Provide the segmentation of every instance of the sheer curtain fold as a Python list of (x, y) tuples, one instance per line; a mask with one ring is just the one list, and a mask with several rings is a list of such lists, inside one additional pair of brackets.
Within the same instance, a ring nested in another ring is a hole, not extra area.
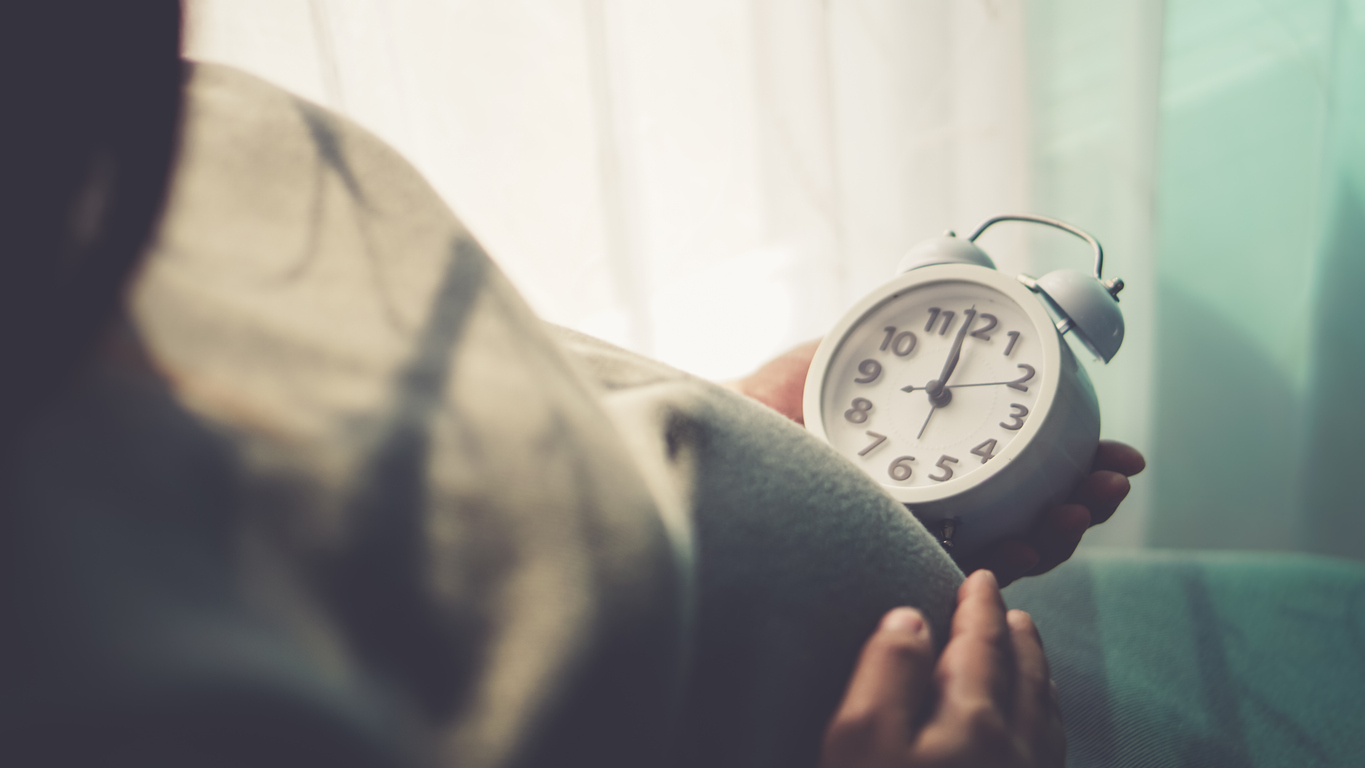
[[(243, 66), (358, 119), (411, 157), (482, 238), (543, 315), (712, 377), (736, 376), (791, 344), (820, 335), (851, 300), (888, 277), (899, 255), (914, 242), (1004, 210), (1029, 210), (1028, 106), (1023, 3), (877, 0), (701, 0), (687, 4), (657, 0), (551, 0), (511, 3), (380, 2), (376, 0), (193, 0), (190, 4), (190, 55)], [(1004, 265), (1027, 264), (1025, 236), (1014, 231), (995, 238)]]

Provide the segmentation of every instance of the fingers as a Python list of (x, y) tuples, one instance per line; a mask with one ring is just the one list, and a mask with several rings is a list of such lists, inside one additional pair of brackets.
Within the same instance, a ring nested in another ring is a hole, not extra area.
[(724, 384), (729, 388), (755, 399), (799, 424), (803, 424), (803, 394), (806, 375), (820, 343), (818, 339), (797, 346), (765, 364), (752, 374), (738, 381)]
[(1092, 522), (1091, 511), (1086, 507), (1075, 503), (1061, 505), (1048, 511), (1028, 539), (1039, 551), (1040, 557), (1038, 564), (1027, 575), (1036, 575), (1047, 572), (1069, 559), (1075, 551)]
[(1051, 714), (1052, 696), (1049, 665), (1044, 652), (1041, 637), (1029, 614), (1019, 610), (1009, 610), (1006, 618), (1014, 648), (1017, 670), (1014, 710), (1016, 721), (1024, 732), (1030, 732), (1043, 726)]
[(975, 572), (960, 587), (951, 638), (935, 666), (931, 639), (921, 616), (913, 609), (898, 609), (887, 615), (877, 633), (867, 642), (841, 707), (826, 733), (821, 768), (869, 768), (876, 766), (946, 765), (975, 766), (995, 765), (1062, 766), (1065, 760), (1065, 736), (1041, 638), (1027, 613), (1006, 610), (992, 572), (983, 570)]
[(1126, 476), (1115, 471), (1097, 470), (1082, 480), (1073, 492), (1069, 500), (1070, 503), (1083, 505), (1090, 510), (1092, 525), (1097, 525), (1107, 521), (1130, 491), (1130, 482)]
[(940, 659), (939, 680), (945, 702), (951, 708), (976, 708), (984, 705), (1007, 706), (1010, 701), (1014, 663), (1009, 630), (1005, 620), (1005, 606), (994, 574), (988, 570), (978, 570), (969, 576), (959, 590), (959, 601), (952, 625), (952, 635)]
[(912, 608), (899, 608), (887, 613), (877, 631), (865, 645), (843, 701), (827, 731), (824, 748), (824, 765), (861, 765), (875, 755), (903, 753), (917, 721), (932, 701), (931, 688), (935, 658), (930, 632), (920, 613)]
[(1071, 557), (1091, 523), (1091, 512), (1080, 504), (1066, 504), (1048, 510), (1025, 539), (998, 542), (963, 560), (960, 564), (964, 571), (986, 568), (994, 572), (999, 583), (1003, 587), (1022, 577), (1046, 573)]
[(1141, 473), (1145, 467), (1145, 459), (1139, 451), (1131, 446), (1117, 441), (1101, 440), (1098, 446), (1092, 467), (1092, 471), (1108, 471), (1117, 472), (1126, 476), (1131, 476)]
[(1140, 473), (1145, 467), (1145, 460), (1141, 453), (1131, 446), (1115, 441), (1101, 441), (1096, 451), (1091, 474), (1082, 480), (1069, 499), (1070, 503), (1083, 505), (1089, 509), (1091, 514), (1091, 525), (1099, 525), (1110, 519), (1131, 488), (1128, 477)]
[(1087, 529), (1109, 520), (1132, 488), (1127, 477), (1141, 472), (1145, 467), (1145, 459), (1135, 448), (1116, 441), (1101, 441), (1097, 448), (1091, 473), (1082, 479), (1065, 504), (1052, 508), (1042, 515), (1032, 531), (1024, 538), (997, 542), (970, 556), (959, 559), (959, 565), (967, 572), (980, 568), (991, 569), (1002, 587), (1024, 576), (1046, 573), (1071, 557)]
[(1016, 737), (1028, 747), (1034, 765), (1061, 765), (1065, 763), (1066, 739), (1056, 687), (1052, 680), (1041, 637), (1030, 616), (1023, 611), (1012, 610), (1006, 615), (1016, 656), (1017, 674), (1013, 718)]
[(927, 764), (966, 765), (1016, 765), (1014, 726), (1010, 714), (1014, 706), (1016, 665), (1011, 632), (1006, 620), (1005, 607), (992, 573), (986, 569), (972, 573), (961, 587), (951, 637), (941, 656), (936, 672), (941, 700), (932, 718), (921, 730), (915, 749)]
[(1080, 482), (1066, 503), (1047, 511), (1026, 540), (1039, 553), (1038, 563), (1025, 575), (1038, 575), (1049, 571), (1071, 557), (1089, 527), (1103, 523), (1111, 518), (1132, 487), (1126, 475), (1137, 474), (1145, 467), (1145, 461), (1139, 452), (1126, 444), (1103, 440), (1097, 449), (1093, 471)]

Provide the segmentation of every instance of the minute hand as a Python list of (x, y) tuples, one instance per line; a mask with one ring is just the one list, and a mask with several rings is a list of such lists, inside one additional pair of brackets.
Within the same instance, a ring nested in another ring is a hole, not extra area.
[(947, 360), (939, 377), (926, 387), (930, 401), (942, 398), (948, 380), (960, 359), (961, 349), (965, 338), (977, 312), (973, 309), (964, 310), (964, 321), (956, 337)]

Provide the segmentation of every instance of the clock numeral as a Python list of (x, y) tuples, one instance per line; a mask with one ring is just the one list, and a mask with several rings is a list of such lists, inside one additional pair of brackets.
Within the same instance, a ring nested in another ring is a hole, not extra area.
[(844, 413), (845, 418), (852, 423), (860, 424), (867, 421), (869, 413), (873, 407), (873, 403), (865, 398), (855, 398), (851, 404), (852, 407)]
[(1024, 384), (1035, 376), (1035, 370), (1031, 365), (1025, 364), (1020, 364), (1016, 367), (1025, 371), (1025, 373), (1021, 378), (1007, 383), (1007, 386), (1020, 391), (1027, 392), (1029, 388)]
[(942, 455), (936, 465), (943, 473), (935, 475), (930, 475), (929, 479), (940, 482), (946, 481), (952, 478), (954, 474), (952, 467), (948, 466), (949, 463), (959, 463), (958, 459), (946, 455)]
[(865, 456), (883, 443), (887, 438), (886, 436), (872, 431), (867, 431), (866, 435), (875, 439), (873, 442), (863, 449), (856, 454), (860, 456)]
[(931, 333), (940, 316), (943, 318), (943, 324), (938, 335), (945, 335), (948, 331), (952, 323), (954, 316), (954, 312), (950, 311), (944, 311), (937, 307), (933, 307), (928, 310), (930, 314), (930, 318), (924, 329), (926, 333)]
[(906, 331), (897, 335), (892, 345), (892, 350), (894, 354), (900, 357), (906, 357), (914, 350), (917, 344), (917, 336), (912, 332)]
[(864, 359), (858, 366), (858, 371), (864, 375), (853, 380), (857, 383), (866, 384), (874, 382), (880, 375), (882, 371), (882, 367), (880, 363), (873, 359)]
[(885, 336), (879, 348), (882, 352), (890, 349), (898, 357), (906, 357), (914, 350), (917, 344), (917, 337), (913, 332), (907, 331), (897, 333), (898, 328), (889, 326), (884, 328)]
[(945, 335), (951, 326), (954, 318), (954, 313), (951, 311), (945, 311), (943, 314), (943, 324), (938, 335)]
[(1016, 331), (1011, 331), (1007, 334), (1010, 338), (1004, 351), (1004, 356), (1009, 356), (1012, 352), (1020, 338), (1020, 332)]
[(989, 333), (998, 325), (998, 320), (994, 315), (982, 313), (979, 317), (984, 321), (989, 322), (982, 327), (972, 331), (969, 336), (987, 341), (990, 339)]
[(981, 457), (981, 463), (983, 464), (996, 455), (997, 439), (989, 439), (972, 449), (971, 453)]
[(1014, 411), (1010, 415), (1011, 423), (1000, 422), (1000, 426), (1008, 430), (1020, 430), (1024, 424), (1024, 420), (1029, 412), (1028, 408), (1020, 404), (1011, 404), (1010, 408)]
[(902, 481), (909, 479), (912, 474), (912, 469), (909, 463), (915, 460), (913, 456), (901, 456), (891, 463), (888, 469), (888, 474), (893, 480)]

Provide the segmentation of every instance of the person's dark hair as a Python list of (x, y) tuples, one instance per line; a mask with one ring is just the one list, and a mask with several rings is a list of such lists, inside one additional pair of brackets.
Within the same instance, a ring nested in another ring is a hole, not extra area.
[(84, 359), (96, 337), (119, 306), (122, 290), (149, 238), (162, 207), (175, 146), (183, 85), (180, 52), (181, 9), (177, 0), (14, 0), (0, 4), (0, 141), (0, 361), (0, 441), (6, 441), (26, 415)]

